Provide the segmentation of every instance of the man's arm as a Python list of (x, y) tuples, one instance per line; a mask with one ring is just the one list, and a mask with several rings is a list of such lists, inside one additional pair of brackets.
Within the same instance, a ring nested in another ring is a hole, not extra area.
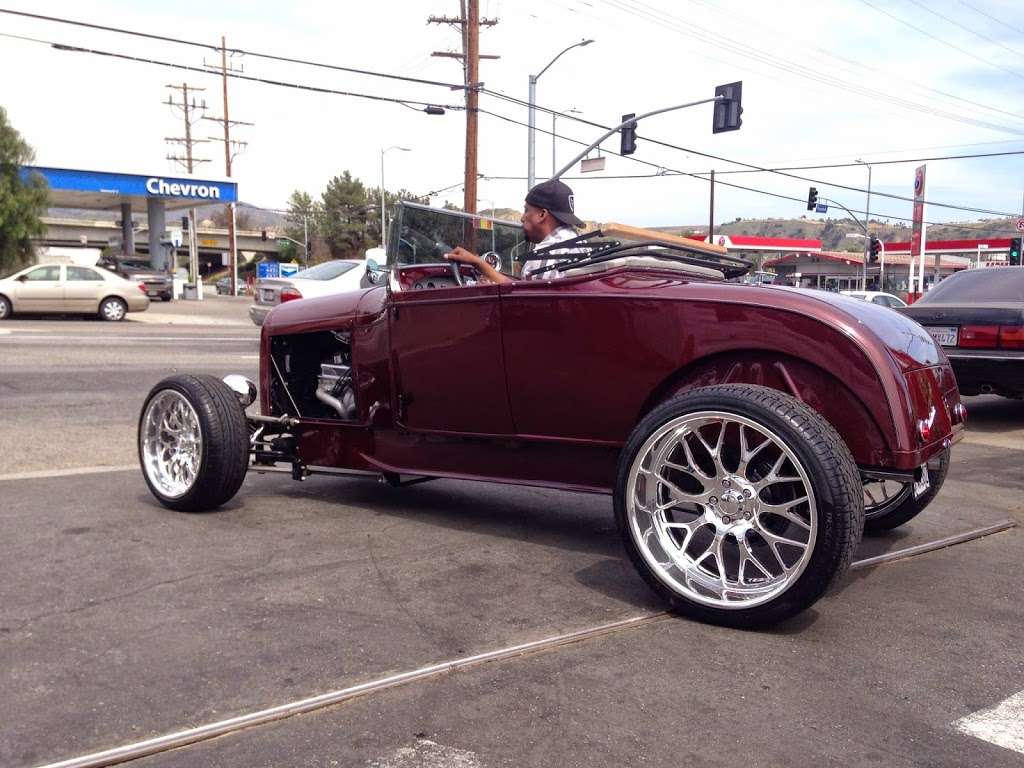
[(494, 283), (513, 282), (512, 278), (503, 274), (495, 269), (479, 256), (470, 252), (462, 247), (456, 247), (452, 252), (445, 254), (445, 259), (451, 261), (467, 264), (474, 267), (486, 278)]

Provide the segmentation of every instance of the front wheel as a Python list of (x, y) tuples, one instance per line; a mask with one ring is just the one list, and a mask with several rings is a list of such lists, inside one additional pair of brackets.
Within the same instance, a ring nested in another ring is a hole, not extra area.
[(914, 483), (900, 483), (892, 481), (872, 480), (864, 483), (863, 490), (865, 513), (865, 534), (885, 533), (908, 522), (926, 508), (934, 499), (940, 490), (946, 477), (950, 461), (950, 450), (948, 448), (927, 464), (929, 476), (929, 486), (923, 494), (915, 498), (914, 493)]
[(160, 381), (150, 392), (143, 407), (138, 426), (138, 451), (143, 474), (149, 489), (162, 505), (177, 511), (200, 512), (214, 509), (232, 498), (241, 486), (248, 468), (249, 439), (245, 415), (236, 395), (223, 381), (209, 375), (176, 375)]
[(0, 294), (0, 320), (6, 319), (10, 316), (12, 311), (10, 302), (6, 296)]
[(820, 415), (790, 395), (755, 385), (720, 385), (691, 390), (658, 406), (637, 425), (622, 452), (615, 491), (616, 520), (628, 554), (647, 583), (677, 611), (697, 619), (740, 628), (762, 627), (794, 615), (814, 603), (848, 567), (864, 527), (861, 487), (853, 458), (843, 440)]

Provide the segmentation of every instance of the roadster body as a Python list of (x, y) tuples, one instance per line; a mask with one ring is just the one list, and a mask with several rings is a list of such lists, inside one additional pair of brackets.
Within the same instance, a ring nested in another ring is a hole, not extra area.
[(269, 313), (262, 327), (258, 394), (260, 415), (243, 416), (230, 390), (248, 404), (253, 387), (201, 377), (174, 377), (153, 388), (140, 420), (139, 451), (147, 482), (162, 504), (193, 511), (215, 507), (237, 492), (246, 471), (289, 471), (297, 480), (318, 472), (366, 475), (397, 485), (434, 478), (458, 478), (611, 494), (626, 550), (647, 582), (675, 608), (695, 618), (736, 626), (757, 626), (780, 620), (812, 604), (846, 568), (864, 530), (889, 530), (919, 513), (939, 490), (965, 417), (953, 373), (941, 349), (923, 328), (896, 313), (853, 298), (732, 282), (746, 268), (713, 246), (629, 228), (604, 227), (563, 253), (557, 277), (491, 284), (441, 257), (454, 242), (489, 251), (489, 259), (516, 275), (526, 255), (521, 230), (508, 223), (403, 204), (393, 221), (388, 271), (364, 291), (284, 303)]

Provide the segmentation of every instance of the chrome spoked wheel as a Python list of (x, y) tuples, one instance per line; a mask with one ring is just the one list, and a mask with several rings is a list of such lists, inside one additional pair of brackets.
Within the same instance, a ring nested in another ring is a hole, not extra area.
[(913, 483), (901, 483), (890, 480), (876, 480), (867, 482), (863, 485), (865, 520), (868, 521), (882, 517), (905, 502), (913, 490)]
[(630, 469), (625, 499), (626, 522), (637, 549), (657, 578), (675, 593), (695, 603), (720, 609), (745, 610), (777, 599), (799, 579), (813, 555), (818, 534), (818, 509), (808, 472), (786, 442), (771, 429), (738, 414), (716, 411), (700, 411), (676, 417), (655, 430), (640, 448)]
[(189, 492), (195, 483), (200, 469), (203, 453), (203, 439), (198, 417), (191, 403), (178, 391), (165, 389), (151, 397), (142, 416), (140, 434), (140, 452), (144, 470), (152, 486), (168, 499), (177, 499)]

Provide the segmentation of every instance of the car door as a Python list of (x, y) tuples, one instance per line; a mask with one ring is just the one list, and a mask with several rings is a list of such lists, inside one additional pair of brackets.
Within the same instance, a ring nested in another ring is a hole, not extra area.
[(497, 284), (401, 291), (392, 289), (390, 296), (389, 319), (395, 377), (394, 393), (397, 422), (410, 430), (495, 435), (512, 434), (513, 426), (506, 385), (501, 333), (501, 309)]
[(105, 285), (105, 281), (100, 273), (93, 268), (78, 266), (67, 266), (64, 287), (64, 303), (66, 311), (89, 313), (97, 311), (100, 298)]
[(59, 265), (44, 265), (31, 270), (18, 279), (17, 287), (12, 298), (13, 309), (18, 312), (58, 312), (63, 311), (64, 288), (61, 278), (63, 267)]

